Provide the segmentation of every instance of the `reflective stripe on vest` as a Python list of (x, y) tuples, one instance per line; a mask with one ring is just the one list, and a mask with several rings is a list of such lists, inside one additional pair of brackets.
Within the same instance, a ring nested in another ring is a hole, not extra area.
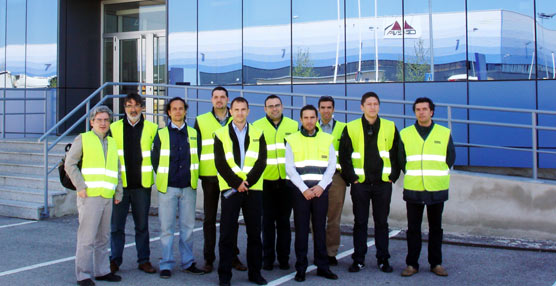
[[(166, 193), (168, 185), (168, 177), (170, 162), (170, 139), (168, 127), (158, 130), (160, 142), (161, 141), (159, 164), (157, 171), (156, 182), (157, 190), (162, 193)], [(190, 184), (192, 189), (197, 189), (198, 177), (199, 161), (197, 153), (197, 131), (193, 128), (187, 126), (188, 137), (190, 148)]]
[[(158, 129), (157, 125), (149, 121), (144, 120), (143, 127), (140, 140), (142, 160), (141, 169), (141, 183), (144, 188), (150, 188), (153, 183), (153, 172), (151, 160), (151, 148)], [(110, 128), (112, 135), (117, 145), (121, 168), (121, 175), (123, 187), (127, 187), (127, 180), (124, 153), (124, 136), (123, 132), (124, 126), (123, 119), (122, 119), (111, 124)]]
[(425, 140), (424, 141), (414, 125), (407, 127), (400, 132), (400, 137), (403, 142), (407, 161), (405, 168), (406, 170), (404, 178), (404, 189), (415, 191), (440, 191), (449, 189), (449, 182), (450, 178), (448, 165), (446, 163), (446, 154), (450, 136), (450, 130), (443, 126), (435, 124)]
[[(353, 151), (352, 156), (351, 156), (355, 174), (359, 176), (358, 180), (361, 184), (365, 181), (364, 164), (365, 158), (364, 153), (365, 149), (364, 142), (364, 136), (363, 131), (362, 118), (351, 121), (347, 125), (347, 131), (352, 143)], [(379, 117), (380, 123), (379, 131), (377, 135), (377, 148), (380, 156), (383, 162), (382, 181), (386, 182), (390, 182), (391, 167), (390, 154), (389, 152), (392, 148), (395, 131), (395, 124), (391, 121)]]
[[(202, 147), (200, 157), (200, 163), (199, 176), (216, 176), (217, 172), (214, 161), (214, 146), (213, 148), (214, 141), (213, 139), (214, 131), (222, 127), (212, 112), (208, 112), (197, 117), (197, 123), (201, 132), (200, 137)], [(230, 117), (226, 125), (231, 122), (232, 118)]]
[(266, 180), (273, 180), (284, 179), (286, 178), (285, 165), (285, 149), (284, 138), (294, 133), (298, 130), (298, 122), (289, 118), (284, 116), (277, 129), (273, 125), (266, 116), (254, 122), (253, 125), (263, 131), (267, 145), (267, 165), (263, 174), (263, 178)]
[[(341, 172), (341, 166), (339, 163), (339, 146), (342, 133), (346, 125), (346, 123), (338, 121), (335, 121), (333, 129), (331, 134), (333, 137), (333, 145), (336, 152), (336, 169)], [(321, 130), (322, 132), (322, 128), (320, 126), (320, 120), (318, 120), (316, 126)]]
[(291, 147), (294, 158), (294, 163), (297, 171), (301, 178), (308, 187), (313, 187), (321, 181), (328, 165), (330, 147), (333, 142), (333, 136), (318, 130), (316, 136), (312, 137), (305, 136), (299, 131), (285, 138)]
[(109, 199), (113, 197), (118, 183), (118, 159), (116, 143), (112, 137), (107, 136), (107, 146), (106, 159), (105, 156), (102, 144), (98, 136), (92, 131), (80, 134), (82, 135), (83, 155), (81, 172), (87, 188), (86, 192), (89, 197), (101, 196)]
[[(215, 131), (215, 135), (222, 143), (223, 149), (228, 165), (237, 176), (244, 180), (246, 180), (248, 174), (254, 166), (257, 161), (260, 143), (260, 138), (263, 132), (249, 123), (248, 131), (249, 145), (245, 153), (244, 161), (242, 170), (237, 164), (234, 159), (233, 148), (233, 144), (230, 135), (230, 126), (225, 126)], [(219, 187), (221, 191), (227, 190), (231, 188), (220, 174), (218, 174)], [(262, 175), (254, 185), (249, 186), (249, 190), (262, 190), (263, 181), (263, 177)]]

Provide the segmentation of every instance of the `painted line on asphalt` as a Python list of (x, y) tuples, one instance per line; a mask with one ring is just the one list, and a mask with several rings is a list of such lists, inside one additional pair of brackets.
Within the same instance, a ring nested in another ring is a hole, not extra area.
[(25, 222), (17, 223), (6, 225), (0, 226), (0, 229), (5, 228), (17, 226), (29, 224), (38, 222), (36, 221), (27, 221)]
[[(275, 286), (280, 285), (289, 281), (295, 278), (296, 272), (294, 272), (287, 275), (277, 279), (269, 282), (267, 285), (270, 286)], [(353, 247), (352, 249), (342, 252), (335, 257), (339, 260), (352, 254), (353, 254), (354, 251)], [(397, 235), (402, 231), (400, 230), (394, 230), (389, 233), (389, 238), (393, 237)], [(313, 264), (307, 268), (306, 273), (308, 273), (318, 268)], [(374, 239), (367, 242), (367, 247), (369, 247), (375, 244), (375, 240)]]
[[(45, 262), (36, 264), (15, 269), (2, 272), (0, 272), (0, 277), (6, 276), (22, 272), (39, 268), (48, 266), (65, 262), (75, 260), (75, 256), (59, 259)], [(131, 247), (136, 245), (135, 241), (134, 243), (125, 244), (124, 247), (125, 248)], [(150, 242), (152, 242), (160, 240), (160, 237), (150, 238)], [(193, 232), (196, 232), (202, 230), (202, 227), (194, 228)], [(238, 221), (243, 220), (243, 216), (239, 216)], [(176, 232), (173, 236), (178, 236), (180, 232)], [(216, 227), (219, 227), (220, 223), (216, 223)], [(31, 222), (25, 222), (28, 223), (33, 223)], [(110, 251), (110, 249), (107, 250)]]

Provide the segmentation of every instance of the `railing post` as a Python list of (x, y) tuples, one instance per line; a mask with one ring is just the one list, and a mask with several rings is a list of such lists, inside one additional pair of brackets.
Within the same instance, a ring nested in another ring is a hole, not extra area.
[(47, 117), (48, 107), (48, 101), (47, 94), (47, 90), (45, 87), (44, 92), (44, 120), (43, 126), (44, 128), (43, 133), (46, 133), (47, 129), (47, 123), (48, 115)]
[(244, 95), (243, 89), (241, 90), (240, 91), (240, 97), (242, 97), (243, 99)]
[(452, 130), (452, 110), (451, 106), (448, 106), (447, 109), (448, 128), (451, 130)]
[(533, 161), (532, 176), (535, 181), (538, 177), (538, 168), (537, 147), (537, 117), (537, 113), (536, 112), (532, 112), (532, 149)]
[(48, 137), (46, 137), (44, 141), (43, 147), (44, 161), (43, 167), (44, 169), (44, 179), (43, 177), (44, 183), (44, 206), (43, 211), (40, 216), (42, 220), (49, 217), (48, 198), (48, 145)]
[[(89, 114), (90, 108), (90, 102), (89, 100), (86, 104), (86, 113), (84, 114)], [(85, 117), (86, 128), (85, 132), (87, 132), (89, 129), (89, 124), (90, 124), (88, 119), (86, 118)]]
[(6, 103), (6, 90), (3, 90), (3, 108), (2, 117), (3, 115), (2, 122), (2, 138), (6, 138)]

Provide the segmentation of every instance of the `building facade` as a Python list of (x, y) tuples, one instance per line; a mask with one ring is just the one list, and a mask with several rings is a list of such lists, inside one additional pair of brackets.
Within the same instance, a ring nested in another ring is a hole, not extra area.
[[(161, 0), (139, 1), (115, 0), (0, 0), (0, 96), (5, 99), (18, 98), (24, 101), (4, 100), (1, 111), (4, 137), (35, 136), (43, 132), (44, 125), (51, 126), (105, 82), (139, 82), (207, 86), (222, 85), (232, 88), (320, 94), (340, 97), (358, 97), (366, 91), (375, 91), (382, 99), (411, 100), (426, 95), (437, 102), (546, 110), (556, 109), (556, 69), (556, 2), (552, 0), (412, 0), (276, 0), (268, 1), (246, 0)], [(455, 142), (528, 148), (532, 147), (531, 130), (462, 124), (453, 124)], [(533, 162), (529, 152), (458, 147), (457, 165), (520, 167), (530, 167)], [(531, 124), (531, 116), (497, 112), (454, 110), (454, 119)], [(556, 133), (539, 130), (537, 141), (539, 149), (556, 150)], [(412, 114), (411, 107), (385, 103), (380, 110), (386, 114)], [(183, 91), (149, 87), (139, 92), (171, 96), (181, 95)], [(541, 154), (538, 159), (540, 168), (556, 168), (556, 155)], [(358, 111), (358, 102), (338, 100), (336, 109)], [(200, 103), (192, 106), (189, 115), (208, 110), (209, 104)], [(538, 125), (555, 125), (556, 117), (539, 116)], [(300, 106), (300, 99), (283, 98), (289, 106)], [(252, 95), (248, 100), (261, 103), (265, 96)], [(411, 124), (413, 120), (397, 120), (398, 128)], [(251, 119), (263, 114), (262, 109), (256, 107)], [(129, 87), (113, 91), (122, 93), (138, 89)], [(356, 115), (342, 115), (340, 120), (352, 120)], [(206, 98), (209, 94), (200, 92), (193, 97)], [(438, 109), (437, 116), (445, 116), (446, 109)], [(45, 123), (41, 113), (44, 109), (48, 115)]]

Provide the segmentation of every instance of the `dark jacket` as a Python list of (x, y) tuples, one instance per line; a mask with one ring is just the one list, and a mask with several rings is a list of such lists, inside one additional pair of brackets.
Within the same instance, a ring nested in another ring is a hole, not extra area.
[[(226, 160), (222, 142), (215, 135), (214, 143), (215, 165), (218, 172), (224, 179), (231, 188), (238, 189), (243, 180), (232, 171)], [(266, 167), (267, 153), (266, 142), (263, 133), (259, 139), (260, 145), (259, 147), (258, 158), (250, 172), (247, 174), (247, 178), (246, 180), (250, 186), (255, 185), (262, 175)], [(228, 124), (228, 131), (232, 142), (234, 158), (237, 165), (240, 166), (241, 155), (238, 140), (232, 125), (233, 123)], [(247, 151), (250, 142), (249, 129), (246, 129), (247, 133), (245, 137), (245, 142), (241, 143), (245, 145), (245, 151)], [(247, 124), (245, 128), (249, 128), (251, 127)]]
[[(380, 127), (380, 120), (379, 116), (373, 125), (368, 122), (363, 115), (361, 119), (363, 128), (364, 137), (364, 148), (365, 156), (364, 160), (365, 184), (373, 184), (382, 183), (382, 176), (383, 162), (379, 154), (377, 143), (377, 138)], [(342, 176), (347, 183), (350, 184), (358, 180), (358, 177), (355, 173), (351, 157), (353, 152), (352, 142), (346, 126), (343, 131), (341, 136), (339, 150), (339, 160), (342, 170)], [(396, 127), (392, 147), (390, 151), (391, 173), (389, 177), (393, 183), (398, 179), (400, 173), (400, 169), (397, 158), (398, 154), (398, 149), (400, 138)], [(368, 135), (371, 128), (373, 130), (372, 135)]]
[[(170, 140), (170, 151), (168, 179), (168, 186), (170, 187), (183, 188), (191, 186), (191, 181), (190, 164), (191, 160), (190, 153), (190, 147), (187, 128), (187, 124), (180, 130), (174, 128), (169, 124), (168, 128)], [(156, 171), (159, 164), (161, 143), (158, 132), (153, 143), (152, 157), (151, 159), (154, 170)]]
[(127, 188), (132, 189), (143, 188), (142, 183), (142, 174), (141, 170), (142, 166), (142, 160), (141, 139), (144, 123), (144, 119), (142, 115), (135, 126), (131, 126), (126, 116), (123, 117), (123, 147), (127, 184)]
[[(446, 190), (432, 192), (422, 191), (414, 191), (408, 190), (404, 188), (403, 195), (403, 199), (408, 202), (424, 204), (428, 205), (433, 204), (440, 203), (448, 200), (448, 189)], [(450, 134), (449, 142), (447, 148), (446, 159), (446, 163), (450, 169), (454, 165), (456, 157), (456, 153), (455, 148), (452, 137)], [(405, 167), (406, 165), (406, 157), (403, 140), (399, 140), (399, 163), (405, 174), (406, 171)], [(418, 132), (423, 139), (426, 140), (435, 123), (434, 122), (428, 127), (422, 127), (417, 122), (414, 124)]]

